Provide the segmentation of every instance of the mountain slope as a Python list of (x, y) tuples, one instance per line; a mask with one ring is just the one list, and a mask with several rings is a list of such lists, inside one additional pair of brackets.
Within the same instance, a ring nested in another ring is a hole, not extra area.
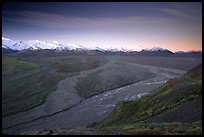
[(17, 51), (10, 49), (9, 49), (2, 47), (2, 55), (11, 54), (12, 53), (16, 53)]
[(166, 49), (161, 48), (157, 47), (155, 47), (151, 49), (143, 49), (140, 53), (139, 51), (139, 55), (154, 56), (159, 56), (157, 55), (162, 56), (172, 56), (174, 53)]
[(22, 50), (29, 47), (28, 46), (28, 45), (24, 43), (23, 43), (20, 41), (14, 41), (7, 38), (2, 37), (2, 47), (6, 49), (16, 50), (19, 51), (17, 50)]
[(191, 70), (182, 77), (170, 80), (165, 84), (161, 87), (153, 91), (149, 94), (135, 101), (122, 102), (118, 104), (112, 114), (105, 122), (102, 127), (108, 129), (120, 129), (127, 133), (132, 134), (202, 134), (202, 65), (200, 64)]
[(179, 52), (175, 52), (174, 55), (176, 57), (202, 57), (202, 51), (188, 51), (186, 52), (182, 51), (177, 51)]
[(82, 48), (82, 46), (75, 44), (68, 44), (64, 45), (57, 42), (56, 41), (52, 43), (42, 41), (38, 40), (32, 40), (21, 42), (23, 41), (14, 41), (10, 39), (3, 37), (2, 38), (2, 47), (6, 49), (8, 49), (20, 51), (25, 50), (34, 50), (47, 49), (54, 50), (52, 49), (61, 50), (71, 50), (75, 49)]
[(181, 52), (177, 52), (173, 53), (172, 51), (158, 47), (155, 47), (151, 49), (144, 49), (140, 51), (129, 50), (127, 49), (122, 48), (116, 49), (113, 48), (105, 49), (98, 47), (91, 49), (92, 48), (87, 48), (81, 45), (68, 43), (69, 44), (60, 44), (60, 43), (56, 41), (52, 42), (51, 43), (37, 40), (21, 41), (14, 41), (10, 39), (3, 37), (2, 38), (2, 48), (10, 50), (19, 51), (19, 55), (37, 55), (39, 54), (39, 50), (45, 50), (42, 52), (40, 52), (40, 55), (49, 55), (53, 55), (54, 53), (54, 56), (59, 55), (109, 55), (113, 55), (134, 56), (152, 56), (173, 57), (202, 57), (202, 53), (201, 51), (195, 52), (197, 51)]

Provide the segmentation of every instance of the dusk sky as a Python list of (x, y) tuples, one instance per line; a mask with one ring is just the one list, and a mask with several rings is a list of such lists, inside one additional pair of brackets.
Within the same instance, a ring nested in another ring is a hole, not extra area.
[(50, 42), (57, 41), (62, 44), (71, 43), (82, 45), (85, 47), (118, 48), (122, 48), (138, 50), (149, 48), (158, 47), (166, 48), (172, 51), (177, 51), (202, 50), (202, 2), (165, 2), (161, 3), (155, 2), (116, 2), (75, 2), (77, 3), (64, 2), (56, 3), (58, 2), (48, 3), (38, 2), (34, 3), (28, 2), (30, 3), (3, 3), (2, 18), (2, 36), (15, 40), (20, 40), (24, 41), (29, 40), (40, 40)]

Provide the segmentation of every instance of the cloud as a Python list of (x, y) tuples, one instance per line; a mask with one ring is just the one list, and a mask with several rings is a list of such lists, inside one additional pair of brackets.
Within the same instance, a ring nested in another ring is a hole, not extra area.
[(160, 11), (174, 16), (177, 17), (184, 19), (195, 20), (200, 20), (203, 18), (200, 16), (192, 13), (196, 13), (197, 10), (193, 9), (187, 9), (189, 10), (185, 9), (171, 8), (160, 8), (162, 9), (157, 9)]
[[(3, 11), (4, 15), (6, 14), (10, 16), (3, 16), (3, 20), (5, 20), (26, 25), (38, 26), (43, 27), (54, 29), (68, 30), (71, 29), (85, 30), (85, 31), (102, 33), (106, 32), (107, 33), (122, 34), (120, 35), (127, 33), (132, 34), (136, 32), (141, 33), (139, 34), (150, 32), (150, 33), (154, 31), (162, 33), (166, 31), (170, 31), (187, 30), (197, 28), (199, 28), (193, 24), (189, 22), (179, 21), (178, 20), (174, 18), (160, 17), (145, 17), (141, 16), (121, 17), (110, 18), (106, 17), (102, 18), (97, 17), (93, 18), (84, 17), (70, 16), (60, 14), (48, 13), (37, 11), (21, 11), (15, 12), (7, 11)], [(182, 17), (189, 17), (189, 15), (180, 11), (179, 10), (170, 8), (165, 8), (167, 9), (159, 9), (160, 11), (177, 16)]]
[(162, 22), (161, 18), (151, 17), (134, 16), (130, 17), (110, 18), (93, 18), (83, 17), (69, 16), (56, 14), (50, 13), (39, 12), (29, 11), (13, 12), (9, 11), (5, 11), (5, 13), (11, 15), (2, 18), (5, 20), (24, 24), (41, 26), (44, 27), (65, 28), (115, 28), (120, 28), (124, 27), (128, 28), (133, 27), (147, 27), (153, 25), (159, 26)]
[[(97, 17), (93, 18), (84, 17), (70, 16), (59, 14), (31, 11), (17, 11), (19, 12), (3, 11), (10, 16), (3, 16), (3, 20), (11, 21), (15, 23), (19, 23), (23, 25), (31, 25), (33, 31), (34, 26), (38, 26), (43, 27), (35, 29), (40, 29), (47, 28), (53, 32), (49, 36), (53, 35), (53, 36), (62, 34), (71, 35), (77, 37), (82, 36), (80, 37), (85, 37), (85, 35), (89, 35), (89, 37), (94, 37), (99, 39), (104, 36), (106, 36), (106, 39), (115, 36), (115, 38), (120, 39), (122, 36), (129, 40), (132, 39), (141, 39), (144, 37), (151, 39), (156, 39), (159, 37), (179, 37), (183, 35), (197, 35), (195, 36), (201, 35), (202, 21), (193, 20), (187, 21), (179, 18), (159, 17), (152, 16), (152, 17), (139, 16), (123, 17), (114, 17), (110, 18), (106, 17), (102, 18)], [(172, 14), (176, 16), (188, 16), (177, 10), (163, 9), (162, 12), (168, 12), (168, 14)]]
[(173, 15), (180, 17), (189, 17), (191, 16), (187, 14), (181, 11), (181, 10), (169, 8), (164, 8), (166, 9), (160, 9), (160, 10)]

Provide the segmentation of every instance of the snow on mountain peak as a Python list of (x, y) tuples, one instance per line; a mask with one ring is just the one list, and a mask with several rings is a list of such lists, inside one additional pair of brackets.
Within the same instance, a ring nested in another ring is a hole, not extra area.
[(58, 44), (60, 43), (58, 41), (54, 41), (51, 43)]
[(41, 43), (43, 41), (37, 40), (33, 40), (36, 42)]
[(83, 48), (79, 45), (77, 44), (73, 44), (69, 43), (65, 45), (67, 46), (71, 49), (78, 49)]
[(94, 47), (93, 50), (105, 51), (104, 50), (106, 49), (103, 49), (97, 46), (98, 47)]
[(10, 40), (10, 39), (3, 37), (2, 36), (2, 40)]
[(111, 47), (106, 49), (109, 51), (114, 52), (120, 51), (120, 49), (115, 48)]
[(160, 51), (158, 50), (162, 51), (165, 51), (166, 49), (158, 47), (155, 47), (149, 50), (154, 51)]
[(163, 51), (168, 50), (160, 47), (154, 47), (149, 49), (143, 49), (146, 51)]
[[(14, 41), (8, 38), (6, 38), (2, 36), (2, 47), (15, 50), (31, 49), (35, 50), (36, 49), (45, 49), (68, 50), (74, 50), (78, 49), (85, 50), (94, 50), (107, 51), (116, 52), (121, 51), (126, 52), (135, 51), (132, 49), (127, 49), (123, 47), (119, 48), (112, 48), (114, 47), (106, 48), (97, 47), (91, 48), (86, 47), (76, 44), (69, 43), (63, 44), (62, 44), (57, 41), (50, 42), (46, 42), (38, 40), (21, 41)], [(145, 51), (165, 51), (168, 49), (164, 49), (159, 47), (153, 47), (155, 48), (147, 49), (142, 49)]]

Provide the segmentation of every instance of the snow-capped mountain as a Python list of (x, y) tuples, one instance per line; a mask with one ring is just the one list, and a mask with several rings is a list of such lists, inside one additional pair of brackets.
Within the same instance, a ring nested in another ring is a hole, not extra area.
[(185, 57), (183, 56), (188, 57), (202, 57), (202, 51), (176, 51), (178, 52), (174, 52), (174, 56), (181, 57)]
[[(21, 54), (28, 52), (30, 54), (34, 54), (38, 52), (32, 52), (35, 51), (41, 51), (38, 53), (42, 54), (46, 52), (46, 56), (49, 52), (50, 55), (56, 54), (57, 55), (62, 54), (66, 55), (70, 54), (75, 55), (117, 55), (138, 56), (159, 56), (184, 57), (202, 57), (202, 51), (183, 51), (173, 52), (167, 49), (156, 47), (149, 49), (142, 49), (141, 51), (129, 50), (122, 47), (117, 49), (112, 47), (108, 48), (103, 48), (99, 47), (91, 48), (85, 47), (81, 45), (68, 43), (66, 44), (62, 44), (57, 41), (50, 42), (46, 42), (38, 40), (20, 41), (14, 41), (8, 38), (2, 37), (2, 50), (5, 53), (17, 52), (22, 51)], [(47, 50), (42, 50), (44, 49), (49, 49)]]
[(168, 50), (163, 48), (158, 47), (154, 47), (150, 49), (143, 49), (146, 51), (163, 51)]
[(70, 48), (71, 50), (80, 49), (86, 49), (86, 48), (82, 46), (77, 44), (73, 44), (69, 43), (70, 44), (66, 44), (65, 46)]
[(14, 41), (7, 38), (2, 37), (2, 47), (7, 48), (5, 49), (19, 50), (20, 50), (26, 49), (30, 46), (20, 41)]
[[(122, 47), (120, 48), (119, 49), (110, 47), (111, 48), (102, 48), (98, 47), (92, 48), (87, 48), (83, 46), (76, 44), (69, 43), (67, 44), (62, 44), (57, 41), (50, 42), (46, 42), (38, 40), (20, 41), (14, 41), (10, 39), (3, 37), (2, 38), (2, 47), (7, 49), (16, 50), (24, 50), (26, 49), (33, 50), (48, 49), (61, 51), (64, 50), (98, 50), (104, 52), (104, 51), (115, 52), (132, 52), (135, 50), (129, 50)], [(168, 50), (159, 47), (155, 47), (151, 49), (143, 49), (146, 51), (163, 51)]]
[(176, 53), (188, 53), (184, 51), (175, 51), (177, 52), (173, 52)]
[(107, 50), (99, 47), (96, 47), (91, 50), (98, 50), (103, 52)]
[(169, 50), (158, 47), (153, 47), (155, 48), (148, 49), (144, 49), (138, 53), (140, 54), (138, 55), (147, 56), (173, 56), (174, 53)]
[(56, 47), (52, 49), (63, 50), (73, 50), (80, 49), (84, 49), (84, 47), (80, 45), (76, 44), (69, 43), (67, 44), (62, 44), (57, 41), (54, 41), (50, 44), (54, 44)]
[(34, 50), (44, 49), (48, 49), (55, 50), (53, 49), (60, 50), (71, 50), (80, 49), (84, 48), (84, 47), (77, 44), (60, 44), (59, 42), (55, 41), (51, 43), (38, 40), (32, 40), (21, 42), (23, 41), (14, 41), (10, 39), (3, 37), (2, 38), (2, 47), (7, 49), (18, 50), (18, 51), (27, 49)]
[(113, 52), (122, 51), (119, 49), (110, 47), (110, 48), (107, 49), (107, 51)]
[(34, 49), (54, 49), (58, 47), (56, 44), (52, 43), (45, 42), (37, 40), (32, 40), (24, 42)]
[(2, 37), (2, 46), (5, 47), (9, 47), (13, 46), (16, 42), (13, 41), (7, 38)]

